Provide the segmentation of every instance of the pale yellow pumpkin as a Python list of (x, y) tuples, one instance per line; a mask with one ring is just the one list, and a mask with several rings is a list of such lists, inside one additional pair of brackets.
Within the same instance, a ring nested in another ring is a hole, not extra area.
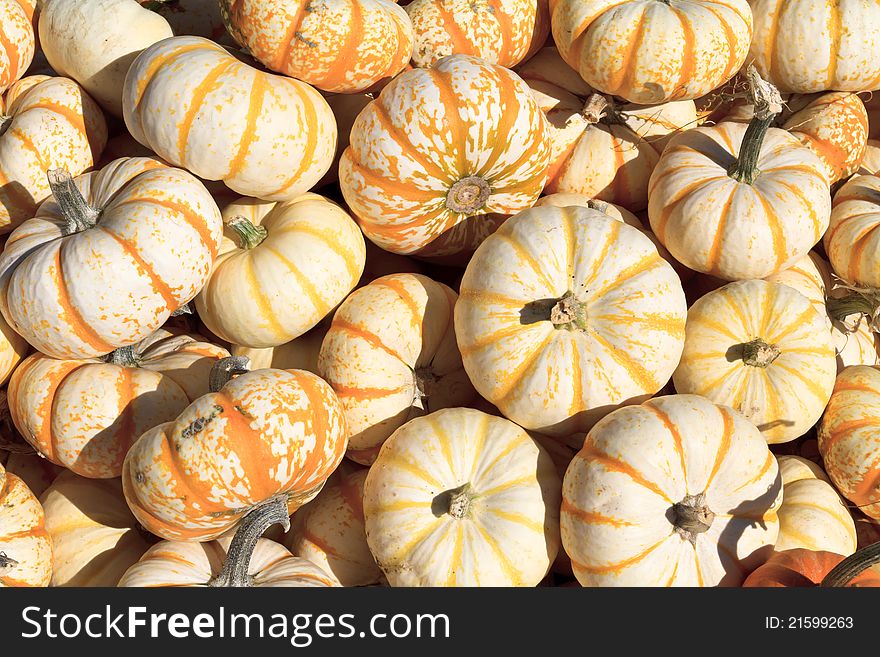
[(824, 246), (833, 270), (850, 284), (875, 288), (880, 287), (880, 260), (875, 255), (880, 244), (880, 178), (872, 175), (860, 175), (852, 178), (839, 189), (834, 196), (830, 222), (823, 239)]
[(819, 420), (832, 392), (837, 369), (835, 352), (826, 318), (816, 310), (807, 298), (792, 288), (781, 284), (755, 280), (731, 283), (702, 297), (689, 308), (682, 358), (673, 376), (676, 392), (702, 395), (717, 403), (732, 407), (754, 423), (770, 444), (790, 441), (802, 435)]
[(115, 586), (123, 573), (143, 555), (152, 541), (142, 530), (126, 504), (119, 479), (86, 479), (68, 471), (61, 474), (46, 490), (40, 498), (46, 517), (46, 528), (53, 541), (54, 561), (51, 585), (80, 587)]
[(371, 464), (384, 441), (399, 427), (414, 417), (443, 408), (467, 405), (477, 396), (463, 368), (453, 325), (453, 311), (458, 296), (449, 287), (417, 274), (394, 274), (377, 279), (352, 293), (336, 311), (319, 353), (318, 372), (334, 389), (343, 407), (349, 434), (347, 457), (359, 463)]
[(242, 198), (224, 208), (225, 235), (210, 277), (194, 303), (201, 319), (212, 332), (231, 343), (258, 348), (280, 346), (298, 337), (316, 325), (354, 288), (361, 276), (365, 262), (364, 239), (356, 224), (342, 208), (324, 197), (309, 193), (283, 203), (264, 202), (257, 199)]
[(779, 533), (775, 546), (776, 551), (800, 548), (816, 551), (827, 551), (846, 556), (855, 552), (857, 548), (857, 536), (855, 523), (840, 495), (836, 492), (821, 467), (809, 460), (796, 456), (777, 456), (783, 487), (783, 501), (778, 511)]
[(544, 578), (559, 549), (558, 521), (560, 482), (550, 455), (520, 427), (507, 420), (472, 409), (446, 409), (409, 421), (385, 442), (375, 463), (370, 468), (364, 486), (364, 512), (367, 544), (391, 586), (535, 586)]
[(618, 404), (642, 402), (664, 386), (677, 365), (684, 342), (685, 297), (679, 278), (645, 234), (596, 210), (579, 207), (544, 207), (526, 210), (509, 219), (478, 248), (467, 267), (461, 285), (461, 295), (455, 309), (455, 330), (465, 368), (478, 392), (512, 420), (530, 430), (560, 436), (586, 430)]
[(561, 512), (562, 543), (572, 562), (575, 575), (581, 586), (736, 586), (771, 554), (779, 531), (777, 512), (782, 501), (782, 484), (776, 460), (759, 431), (737, 412), (696, 395), (672, 395), (652, 399), (639, 406), (621, 408), (605, 417), (592, 429), (565, 474)]
[(364, 525), (363, 490), (368, 470), (344, 460), (316, 498), (300, 509), (293, 515), (290, 531), (285, 534), (281, 542), (295, 554), (315, 564), (331, 576), (343, 586), (365, 586), (378, 583), (382, 577), (382, 573), (375, 561), (367, 544)]

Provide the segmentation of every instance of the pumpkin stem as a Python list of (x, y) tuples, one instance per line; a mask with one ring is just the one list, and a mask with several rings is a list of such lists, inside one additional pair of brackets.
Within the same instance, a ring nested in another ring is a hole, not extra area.
[(585, 303), (577, 300), (572, 292), (567, 292), (551, 309), (549, 319), (556, 329), (579, 330), (587, 330), (587, 307)]
[(171, 317), (175, 317), (183, 315), (191, 315), (194, 313), (188, 303), (186, 303), (181, 306), (171, 313)]
[(5, 552), (0, 551), (0, 577), (7, 576), (15, 567), (19, 565), (19, 562), (7, 556)]
[(413, 371), (415, 386), (415, 394), (414, 405), (422, 410), (427, 411), (427, 399), (436, 391), (438, 384), (438, 378), (434, 373), (431, 367), (416, 368)]
[(449, 501), (448, 510), (449, 515), (457, 519), (462, 519), (468, 515), (470, 511), (471, 503), (474, 497), (472, 492), (470, 483), (466, 483), (460, 487), (449, 491), (448, 496)]
[(772, 85), (762, 79), (753, 65), (749, 65), (746, 74), (748, 82), (748, 95), (751, 102), (754, 106), (754, 115), (744, 135), (737, 160), (728, 171), (728, 175), (739, 182), (751, 185), (759, 174), (757, 164), (766, 134), (776, 116), (782, 112), (782, 99), (778, 90)]
[(847, 317), (854, 314), (866, 317), (872, 330), (877, 331), (880, 326), (880, 292), (870, 288), (859, 288), (848, 286), (844, 286), (835, 289), (848, 289), (853, 293), (842, 297), (826, 297), (826, 308), (829, 315), (833, 320), (844, 323)]
[(12, 121), (12, 117), (0, 113), (0, 137), (7, 131), (10, 126)]
[(844, 587), (866, 569), (880, 562), (880, 543), (874, 543), (856, 552), (843, 560), (825, 576), (820, 585), (822, 587)]
[(473, 215), (482, 210), (491, 193), (490, 185), (480, 176), (467, 176), (453, 184), (446, 197), (446, 207), (453, 212), (469, 215)]
[(223, 568), (219, 574), (208, 583), (209, 587), (249, 587), (253, 583), (249, 573), (250, 562), (257, 543), (267, 529), (276, 524), (282, 524), (286, 533), (290, 527), (287, 496), (282, 494), (273, 497), (246, 513), (240, 521), (229, 547)]
[(240, 247), (246, 250), (252, 249), (258, 246), (267, 236), (267, 229), (262, 226), (255, 225), (244, 217), (236, 215), (225, 224), (237, 234)]
[(674, 517), (673, 523), (676, 531), (695, 545), (698, 534), (706, 532), (711, 526), (715, 515), (708, 507), (705, 502), (705, 492), (698, 495), (686, 495), (682, 501), (673, 505), (672, 509)]
[(742, 359), (745, 365), (762, 368), (766, 368), (781, 355), (780, 349), (775, 345), (769, 344), (760, 338), (756, 339), (742, 345)]
[(106, 363), (124, 366), (125, 367), (140, 367), (140, 360), (137, 354), (137, 350), (138, 344), (120, 347), (106, 355), (103, 359)]
[(217, 392), (225, 386), (234, 376), (249, 372), (250, 359), (246, 356), (232, 356), (220, 359), (212, 366), (209, 376), (209, 388), (211, 392)]
[(62, 215), (66, 221), (64, 232), (65, 236), (84, 231), (95, 226), (100, 213), (97, 209), (93, 208), (87, 204), (69, 172), (63, 169), (52, 169), (47, 172), (50, 188), (60, 208)]
[(605, 115), (606, 111), (609, 107), (609, 102), (606, 97), (598, 93), (594, 93), (589, 96), (586, 101), (581, 113), (585, 120), (591, 124), (596, 124), (600, 122)]

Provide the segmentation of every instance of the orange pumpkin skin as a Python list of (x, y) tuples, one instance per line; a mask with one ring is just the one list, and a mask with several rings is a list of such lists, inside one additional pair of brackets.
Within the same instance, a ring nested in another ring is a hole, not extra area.
[(148, 531), (168, 540), (213, 540), (229, 529), (251, 508), (277, 494), (288, 494), (291, 513), (315, 496), (342, 459), (347, 445), (347, 432), (341, 406), (330, 386), (316, 375), (300, 370), (263, 369), (245, 373), (229, 381), (219, 392), (206, 394), (187, 407), (175, 421), (163, 424), (143, 434), (130, 450), (123, 465), (122, 482), (125, 496), (134, 515)]
[[(827, 574), (846, 557), (828, 551), (816, 551), (797, 548), (776, 552), (770, 557), (767, 562), (752, 572), (743, 583), (743, 587), (807, 587), (818, 586)], [(846, 586), (850, 587), (880, 587), (880, 574), (868, 568)]]
[(22, 76), (33, 60), (35, 49), (35, 35), (29, 12), (16, 0), (0, 0), (0, 94), (4, 91), (14, 82)]
[(37, 498), (20, 478), (6, 471), (0, 464), (0, 555), (11, 560), (12, 564), (7, 564), (5, 558), (0, 566), (0, 587), (45, 587), (49, 585), (53, 567), (53, 555), (52, 542), (46, 529), (44, 510)]
[(220, 11), (229, 32), (251, 55), (271, 70), (299, 79), (325, 91), (351, 93), (367, 90), (384, 79), (395, 77), (408, 63), (413, 51), (413, 35), (412, 26), (404, 10), (388, 0), (326, 0), (320, 3), (307, 0), (220, 0)]
[[(366, 236), (381, 248), (399, 254), (446, 256), (472, 249), (498, 225), (491, 215), (511, 215), (534, 204), (544, 186), (550, 151), (546, 120), (524, 81), (509, 70), (466, 55), (451, 55), (442, 59), (429, 69), (415, 69), (399, 75), (359, 114), (352, 127), (350, 144), (341, 157), (339, 173), (341, 191)], [(489, 229), (482, 227), (489, 221), (494, 221)]]

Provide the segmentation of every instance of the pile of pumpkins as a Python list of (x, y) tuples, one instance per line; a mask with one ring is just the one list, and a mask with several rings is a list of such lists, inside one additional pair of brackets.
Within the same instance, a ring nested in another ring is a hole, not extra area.
[(880, 175), (880, 19), (878, 3), (793, 0), (411, 0), (0, 0), (0, 586), (879, 586), (880, 577)]

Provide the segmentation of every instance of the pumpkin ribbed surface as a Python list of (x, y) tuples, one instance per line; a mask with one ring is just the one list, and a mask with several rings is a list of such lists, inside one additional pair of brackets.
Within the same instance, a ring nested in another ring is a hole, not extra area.
[(30, 19), (24, 7), (16, 0), (0, 0), (0, 93), (6, 90), (10, 85), (21, 77), (30, 65), (35, 53), (35, 36)]
[(35, 496), (18, 476), (8, 472), (0, 464), (0, 587), (48, 587), (52, 575), (53, 559), (52, 542), (45, 526), (44, 510)]

